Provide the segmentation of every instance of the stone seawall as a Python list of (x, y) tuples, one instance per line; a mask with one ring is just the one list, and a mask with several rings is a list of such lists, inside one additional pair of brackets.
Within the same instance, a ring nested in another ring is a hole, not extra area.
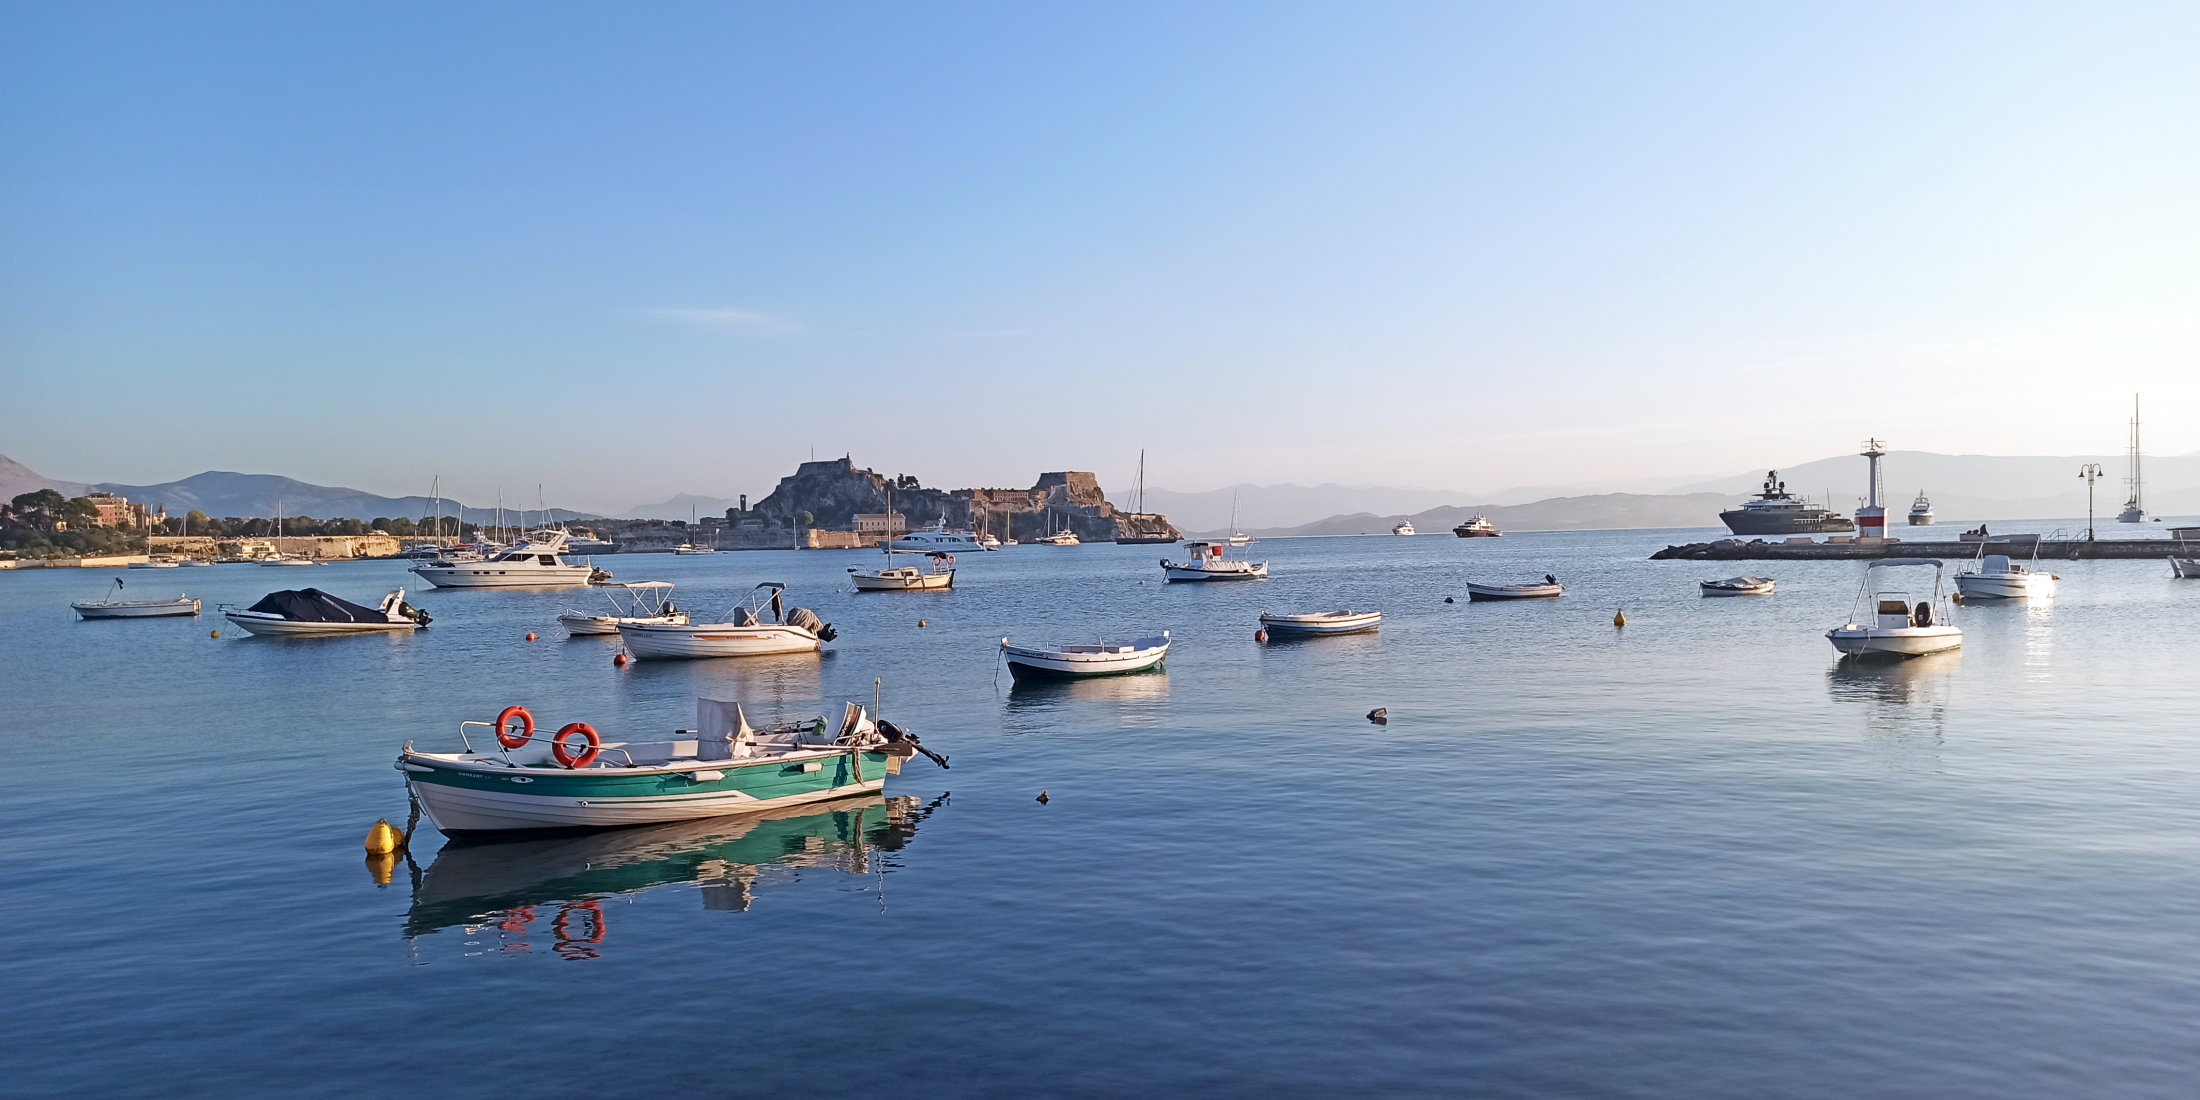
[[(1724, 539), (1701, 543), (1670, 545), (1650, 556), (1651, 560), (1813, 560), (1872, 559), (1891, 557), (1926, 557), (1946, 559), (1969, 559), (1981, 554), (1981, 543), (1953, 541), (1863, 540), (1840, 543), (1800, 540), (1792, 543), (1761, 540)], [(2041, 540), (2036, 554), (2042, 560), (2138, 559), (2200, 556), (2200, 545), (2167, 539), (2126, 540)], [(2034, 556), (2034, 543), (1997, 540), (1984, 544), (1984, 552), (2028, 560)]]

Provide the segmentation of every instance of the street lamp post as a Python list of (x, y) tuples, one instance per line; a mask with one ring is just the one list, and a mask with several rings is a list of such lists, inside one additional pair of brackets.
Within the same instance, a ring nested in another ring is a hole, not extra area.
[(2088, 517), (2087, 542), (2094, 541), (2094, 483), (2104, 474), (2099, 464), (2089, 463), (2083, 465), (2078, 476), (2088, 482)]

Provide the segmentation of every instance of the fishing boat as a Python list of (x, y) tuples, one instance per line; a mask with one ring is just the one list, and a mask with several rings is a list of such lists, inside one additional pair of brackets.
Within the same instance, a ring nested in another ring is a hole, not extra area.
[(1922, 488), (1908, 512), (1908, 523), (1912, 526), (1928, 526), (1934, 524), (1934, 515), (1931, 504)]
[(1708, 597), (1749, 596), (1774, 594), (1776, 582), (1772, 579), (1749, 576), (1741, 576), (1727, 579), (1700, 582), (1701, 595)]
[(507, 707), (493, 723), (466, 720), (459, 729), (462, 752), (423, 752), (407, 740), (395, 763), (424, 812), (440, 831), (452, 835), (539, 829), (659, 824), (775, 809), (879, 792), (905, 759), (921, 753), (945, 768), (947, 758), (923, 748), (916, 737), (892, 723), (873, 720), (862, 705), (849, 702), (837, 726), (823, 717), (760, 729), (751, 726), (739, 703), (698, 698), (696, 727), (652, 740), (607, 740), (586, 722), (570, 722), (551, 734), (537, 735), (534, 718), (524, 707)]
[(383, 598), (375, 608), (361, 607), (315, 588), (272, 592), (247, 609), (222, 608), (226, 619), (252, 634), (270, 636), (324, 636), (369, 633), (411, 633), (430, 624), (431, 618), (426, 612), (406, 604), (402, 587)]
[(1273, 635), (1322, 635), (1351, 633), (1379, 629), (1381, 612), (1369, 611), (1338, 610), (1325, 612), (1287, 614), (1263, 611), (1258, 618), (1263, 628)]
[(953, 552), (981, 549), (980, 541), (978, 537), (969, 532), (947, 530), (943, 521), (927, 529), (907, 532), (887, 544), (887, 548), (892, 550), (921, 552), (932, 551)]
[(1186, 558), (1183, 562), (1172, 562), (1167, 559), (1159, 560), (1167, 581), (1227, 581), (1268, 579), (1268, 562), (1254, 563), (1224, 556), (1228, 547), (1222, 542), (1201, 541), (1184, 543)]
[(473, 560), (439, 560), (417, 564), (410, 570), (438, 588), (529, 587), (578, 587), (610, 575), (587, 564), (568, 564), (561, 556), (566, 550), (568, 536), (563, 531), (546, 528), (529, 533), (511, 548)]
[(73, 601), (70, 605), (84, 620), (101, 619), (186, 616), (197, 616), (202, 606), (199, 600), (181, 594), (173, 600), (125, 600), (120, 597), (125, 588), (124, 581), (118, 577), (113, 579), (112, 587), (98, 600)]
[[(882, 568), (868, 572), (850, 566), (846, 570), (856, 591), (900, 591), (945, 590), (952, 588), (956, 561), (954, 555), (941, 551), (909, 551), (889, 549), (885, 550), (886, 562)], [(917, 564), (895, 566), (895, 555), (905, 555), (919, 559)]]
[(570, 609), (561, 614), (557, 619), (570, 636), (617, 635), (621, 625), (686, 625), (689, 621), (688, 615), (669, 602), (669, 594), (675, 583), (660, 581), (604, 582), (590, 586), (603, 591), (612, 608), (611, 615), (594, 615)]
[(1413, 536), (1417, 534), (1415, 527), (1410, 521), (1403, 521), (1392, 528), (1391, 534), (1395, 536)]
[(1563, 596), (1563, 587), (1556, 579), (1554, 575), (1546, 574), (1544, 583), (1505, 585), (1467, 582), (1470, 602), (1555, 598)]
[(1452, 528), (1454, 535), (1461, 538), (1500, 537), (1502, 533), (1484, 515), (1478, 513), (1466, 521)]
[(1981, 544), (1981, 554), (1970, 568), (1959, 572), (1954, 579), (1957, 589), (1965, 599), (2014, 599), (2054, 596), (2059, 578), (2055, 575), (2018, 564), (2007, 554), (1984, 554), (1985, 545)]
[(1080, 678), (1138, 672), (1157, 667), (1163, 662), (1170, 644), (1169, 631), (1159, 635), (1120, 642), (1100, 641), (1088, 644), (1065, 644), (1052, 647), (1017, 646), (1004, 637), (999, 644), (1012, 676), (1019, 679)]
[[(1962, 644), (1962, 631), (1952, 623), (1952, 610), (1943, 587), (1943, 563), (1936, 558), (1882, 558), (1870, 562), (1847, 622), (1826, 634), (1833, 646), (1845, 656), (1910, 657), (1957, 648)], [(1905, 567), (1930, 567), (1935, 571), (1931, 599), (1916, 602), (1913, 606), (1906, 591), (1878, 587), (1885, 575), (1879, 570)], [(1861, 613), (1869, 603), (1873, 615), (1867, 620)]]
[(808, 608), (783, 609), (784, 584), (769, 581), (755, 586), (745, 603), (735, 606), (723, 622), (698, 624), (621, 624), (618, 631), (628, 654), (637, 659), (695, 659), (814, 652), (839, 635)]

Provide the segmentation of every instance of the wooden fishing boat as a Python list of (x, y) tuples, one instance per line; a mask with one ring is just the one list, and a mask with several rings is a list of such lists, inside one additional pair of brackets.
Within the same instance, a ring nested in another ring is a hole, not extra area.
[(1547, 574), (1544, 584), (1503, 585), (1467, 582), (1470, 601), (1493, 601), (1554, 598), (1563, 596), (1563, 588), (1552, 575)]
[(1381, 613), (1376, 611), (1337, 611), (1295, 614), (1261, 613), (1258, 620), (1271, 635), (1318, 635), (1352, 633), (1380, 628)]
[(1748, 576), (1743, 576), (1720, 580), (1700, 582), (1701, 594), (1706, 597), (1716, 597), (1770, 595), (1774, 593), (1776, 583), (1773, 579)]
[[(424, 812), (440, 831), (453, 835), (538, 829), (637, 825), (701, 819), (876, 793), (907, 758), (921, 753), (945, 768), (948, 758), (923, 748), (915, 736), (889, 722), (874, 721), (861, 705), (850, 702), (837, 726), (823, 717), (761, 729), (751, 727), (739, 703), (697, 699), (697, 727), (654, 740), (608, 741), (587, 723), (571, 722), (552, 734), (538, 735), (532, 715), (524, 707), (507, 707), (493, 723), (470, 721), (460, 723), (461, 752), (425, 752), (406, 742), (395, 764)], [(485, 734), (482, 746), (470, 739)]]
[(1104, 640), (1088, 644), (1067, 644), (1051, 647), (1016, 646), (1004, 637), (1000, 644), (1011, 673), (1015, 678), (1074, 678), (1112, 675), (1142, 671), (1160, 666), (1170, 645), (1169, 633), (1165, 631), (1159, 635), (1117, 643)]
[(1266, 580), (1268, 575), (1267, 562), (1256, 563), (1224, 557), (1229, 545), (1221, 541), (1202, 541), (1184, 543), (1185, 562), (1173, 562), (1167, 559), (1159, 560), (1167, 582)]

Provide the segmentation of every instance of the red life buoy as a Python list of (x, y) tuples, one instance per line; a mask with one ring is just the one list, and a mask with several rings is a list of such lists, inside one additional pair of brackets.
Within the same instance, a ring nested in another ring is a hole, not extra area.
[[(513, 705), (501, 712), (496, 721), (496, 736), (500, 745), (507, 749), (516, 749), (528, 743), (533, 736), (535, 725), (531, 713), (521, 706)], [(515, 739), (508, 735), (508, 723), (516, 716), (522, 725), (520, 735)]]
[[(575, 722), (562, 727), (555, 736), (552, 743), (552, 754), (561, 765), (570, 769), (582, 768), (595, 760), (600, 753), (601, 739), (592, 727), (584, 723)], [(577, 757), (570, 753), (566, 745), (567, 737), (577, 733), (585, 737), (587, 744), (586, 750)]]

